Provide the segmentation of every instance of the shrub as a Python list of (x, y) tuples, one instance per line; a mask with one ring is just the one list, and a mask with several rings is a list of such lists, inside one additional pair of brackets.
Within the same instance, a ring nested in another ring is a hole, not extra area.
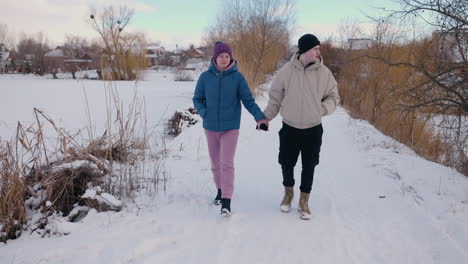
[(167, 121), (166, 128), (166, 134), (173, 136), (178, 136), (182, 131), (184, 127), (189, 127), (197, 123), (199, 121), (193, 116), (197, 114), (198, 114), (194, 108), (191, 107), (186, 110), (182, 112), (176, 111), (172, 117)]

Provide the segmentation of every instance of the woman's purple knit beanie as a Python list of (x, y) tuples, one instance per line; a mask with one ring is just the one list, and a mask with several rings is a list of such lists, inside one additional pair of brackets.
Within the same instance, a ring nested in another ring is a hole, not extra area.
[(228, 44), (221, 42), (217, 41), (214, 47), (213, 59), (216, 60), (217, 57), (221, 54), (225, 52), (226, 53), (232, 58), (232, 50)]

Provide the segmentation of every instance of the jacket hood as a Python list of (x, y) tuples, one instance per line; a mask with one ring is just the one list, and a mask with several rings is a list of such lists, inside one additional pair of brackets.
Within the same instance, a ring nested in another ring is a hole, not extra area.
[[(297, 53), (293, 55), (290, 60), (291, 64), (296, 68), (302, 71), (303, 69), (304, 71), (304, 67), (299, 59), (299, 53), (298, 55)], [(319, 62), (317, 62), (307, 67), (305, 70), (313, 70), (318, 68), (322, 66), (323, 64), (323, 58), (321, 55), (320, 58)]]
[(219, 71), (213, 60), (212, 59), (209, 67), (209, 71), (213, 72), (215, 74), (224, 73), (222, 74), (227, 74), (233, 72), (238, 71), (238, 66), (237, 68), (238, 62), (235, 60), (234, 59), (228, 67), (230, 67), (228, 70), (224, 71)]

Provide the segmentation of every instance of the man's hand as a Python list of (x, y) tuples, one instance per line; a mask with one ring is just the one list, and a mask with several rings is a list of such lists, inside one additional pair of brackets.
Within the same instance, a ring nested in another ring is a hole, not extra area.
[(260, 130), (268, 131), (269, 129), (269, 121), (267, 119), (263, 119), (258, 121), (257, 120), (257, 124), (256, 129), (258, 130), (262, 129)]

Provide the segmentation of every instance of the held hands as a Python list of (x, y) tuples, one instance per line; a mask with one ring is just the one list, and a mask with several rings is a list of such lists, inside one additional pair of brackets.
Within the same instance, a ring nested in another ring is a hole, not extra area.
[(260, 130), (268, 131), (269, 125), (269, 121), (267, 119), (263, 119), (258, 121), (257, 120), (257, 124), (256, 129), (258, 130), (262, 129)]

